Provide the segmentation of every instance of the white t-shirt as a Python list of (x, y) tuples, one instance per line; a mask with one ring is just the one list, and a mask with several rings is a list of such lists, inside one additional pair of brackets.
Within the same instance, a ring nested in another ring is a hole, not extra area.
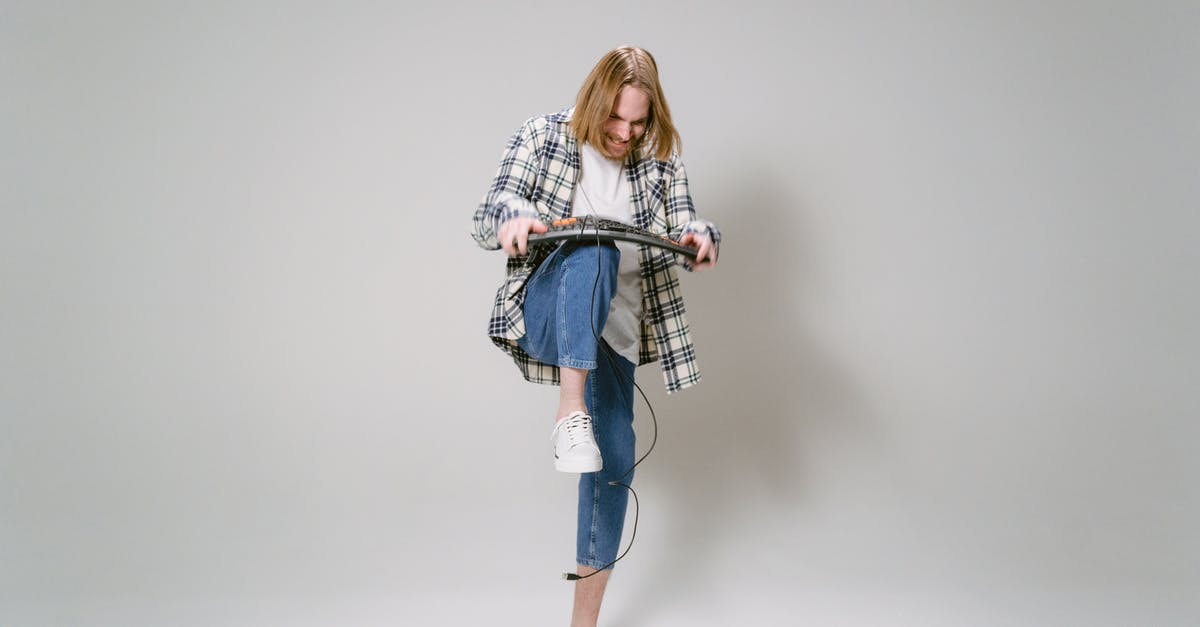
[[(581, 171), (574, 198), (573, 216), (591, 215), (632, 225), (632, 209), (629, 186), (622, 164), (607, 158), (591, 145), (584, 143), (581, 149)], [(616, 242), (620, 257), (616, 294), (613, 298), (607, 322), (600, 336), (619, 354), (637, 366), (639, 360), (642, 314), (642, 299), (639, 251), (636, 243)]]

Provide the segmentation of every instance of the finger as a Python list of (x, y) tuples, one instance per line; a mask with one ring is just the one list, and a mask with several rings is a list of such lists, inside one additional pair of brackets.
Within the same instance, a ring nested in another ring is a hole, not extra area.
[(693, 261), (698, 264), (704, 256), (704, 245), (707, 240), (703, 239), (698, 240), (695, 233), (690, 232), (683, 235), (679, 241), (682, 244), (696, 250), (693, 254)]
[(517, 231), (517, 233), (514, 239), (521, 255), (527, 254), (528, 244), (528, 238), (529, 234), (527, 230), (522, 229)]
[(697, 257), (697, 261), (703, 261), (705, 268), (711, 267), (716, 264), (715, 245), (709, 237), (705, 237), (701, 243)]
[(510, 256), (514, 255), (513, 240), (510, 234), (511, 230), (511, 222), (507, 222), (499, 229), (498, 238), (501, 245), (506, 254)]

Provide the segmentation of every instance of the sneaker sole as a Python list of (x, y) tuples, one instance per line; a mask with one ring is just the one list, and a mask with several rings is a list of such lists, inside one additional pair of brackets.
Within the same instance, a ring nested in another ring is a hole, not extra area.
[(581, 460), (555, 459), (555, 470), (568, 473), (588, 473), (601, 471), (603, 465), (603, 460)]

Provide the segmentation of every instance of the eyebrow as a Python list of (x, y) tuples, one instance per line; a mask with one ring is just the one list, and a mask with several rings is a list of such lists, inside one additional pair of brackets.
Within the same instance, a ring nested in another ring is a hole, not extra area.
[(609, 118), (616, 118), (624, 121), (628, 121), (631, 123), (646, 123), (648, 120), (648, 115), (639, 119), (630, 121), (623, 118), (614, 113), (610, 113)]

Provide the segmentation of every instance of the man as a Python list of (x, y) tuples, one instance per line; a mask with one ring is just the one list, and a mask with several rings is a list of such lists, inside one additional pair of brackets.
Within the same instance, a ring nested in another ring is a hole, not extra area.
[(506, 280), (497, 293), (488, 333), (494, 343), (511, 355), (527, 380), (561, 386), (553, 438), (556, 469), (580, 473), (577, 542), (578, 576), (572, 626), (595, 625), (604, 590), (619, 546), (627, 502), (627, 490), (608, 482), (629, 480), (634, 461), (633, 378), (635, 366), (660, 360), (668, 393), (691, 386), (700, 380), (672, 253), (648, 246), (567, 242), (550, 252), (529, 249), (529, 234), (546, 232), (548, 222), (570, 216), (593, 216), (625, 222), (669, 237), (696, 249), (695, 259), (681, 261), (687, 270), (706, 270), (716, 265), (720, 234), (713, 224), (697, 219), (679, 149), (681, 143), (664, 96), (653, 57), (641, 48), (621, 47), (608, 52), (587, 76), (573, 108), (528, 120), (510, 139), (498, 172), (474, 216), (474, 239), (486, 250), (503, 249), (508, 255)]

